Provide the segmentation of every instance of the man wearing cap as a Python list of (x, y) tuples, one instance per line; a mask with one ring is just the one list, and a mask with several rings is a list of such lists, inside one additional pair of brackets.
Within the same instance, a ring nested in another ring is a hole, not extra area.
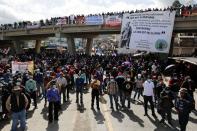
[(187, 91), (192, 98), (194, 98), (195, 87), (196, 87), (194, 82), (191, 78), (190, 76), (186, 76), (185, 79), (186, 80), (182, 83), (181, 88), (186, 88), (187, 90)]
[(169, 124), (172, 125), (172, 117), (171, 115), (172, 109), (174, 106), (173, 101), (172, 101), (174, 98), (174, 96), (172, 92), (169, 87), (167, 87), (162, 90), (164, 91), (161, 91), (160, 96), (158, 102), (158, 113), (161, 115), (162, 119), (161, 118), (160, 123), (164, 123), (165, 121), (166, 113), (167, 115), (167, 119)]
[(177, 110), (178, 114), (179, 122), (181, 130), (182, 131), (186, 131), (186, 127), (188, 123), (189, 119), (189, 115), (191, 111), (192, 103), (192, 99), (187, 92), (187, 89), (185, 88), (181, 88), (179, 91), (179, 95), (175, 102), (175, 109)]
[(125, 76), (123, 76), (122, 72), (119, 72), (117, 77), (115, 79), (116, 83), (117, 82), (119, 90), (120, 101), (122, 105), (123, 109), (124, 108), (124, 104), (123, 106), (124, 100), (124, 84), (126, 80)]
[[(44, 99), (45, 94), (43, 93), (45, 93), (44, 90), (44, 84), (43, 86), (44, 82), (44, 77), (42, 72), (40, 72), (40, 69), (36, 69), (34, 76), (34, 80), (36, 81), (36, 83), (38, 95), (40, 98), (42, 94)], [(42, 93), (41, 95), (41, 91), (42, 89)]]
[[(66, 79), (63, 75), (65, 74), (61, 73), (60, 72), (60, 77), (58, 78), (57, 79), (56, 83), (58, 88), (60, 92), (60, 100), (61, 98), (61, 94), (63, 94), (63, 102), (66, 102), (66, 88), (67, 84), (68, 84)], [(68, 96), (70, 95), (67, 95), (67, 101), (69, 99)], [(68, 91), (67, 92), (68, 94)], [(60, 101), (61, 103), (61, 100)]]
[(37, 108), (37, 93), (36, 95), (37, 89), (36, 82), (37, 81), (33, 80), (33, 76), (30, 76), (30, 78), (25, 84), (25, 88), (26, 90), (30, 95), (32, 99), (33, 97), (35, 109)]
[(79, 101), (79, 93), (80, 95), (80, 102), (82, 106), (83, 104), (83, 91), (84, 83), (84, 79), (77, 74), (76, 77), (76, 102), (78, 105)]
[(92, 94), (91, 92), (92, 97), (91, 104), (91, 109), (94, 109), (94, 101), (96, 97), (97, 110), (99, 111), (100, 110), (99, 103), (99, 90), (101, 82), (99, 81), (96, 75), (94, 75), (94, 78), (92, 82), (91, 81)]
[(133, 100), (134, 99), (135, 101), (135, 98), (138, 94), (138, 101), (141, 94), (142, 97), (143, 96), (142, 92), (143, 94), (143, 82), (142, 75), (140, 74), (138, 74), (136, 79), (135, 82), (135, 92)]
[(120, 110), (118, 108), (118, 92), (119, 94), (117, 82), (115, 81), (113, 77), (111, 77), (111, 78), (107, 84), (107, 92), (109, 96), (110, 100), (110, 104), (112, 111), (114, 110), (113, 105), (113, 100), (114, 98), (116, 109), (116, 110)]
[(21, 92), (21, 88), (19, 86), (15, 86), (12, 90), (12, 93), (8, 98), (6, 102), (6, 107), (9, 112), (12, 112), (12, 122), (13, 120), (12, 124), (11, 131), (15, 131), (17, 130), (17, 126), (19, 120), (20, 122), (20, 126), (22, 131), (24, 131), (26, 127), (26, 108), (28, 105), (28, 100), (24, 93)]
[(133, 89), (133, 81), (132, 83), (131, 78), (129, 74), (126, 78), (125, 83), (124, 81), (123, 88), (124, 86), (123, 90), (124, 94), (123, 92), (122, 103), (123, 101), (122, 106), (124, 109), (125, 107), (125, 101), (127, 101), (128, 105), (127, 103), (127, 108), (130, 109), (131, 98), (131, 94)]
[[(49, 89), (47, 91), (47, 98), (49, 102), (49, 108), (48, 113), (49, 111), (49, 117), (48, 115), (49, 119), (50, 124), (53, 120), (53, 119), (57, 121), (58, 121), (58, 115), (60, 100), (60, 96), (59, 91), (56, 85), (56, 81), (54, 80), (52, 80), (50, 86), (49, 84)], [(53, 117), (54, 115), (54, 119)]]
[(50, 73), (52, 72), (48, 71), (47, 70), (45, 77), (44, 76), (44, 81), (45, 95), (45, 102), (44, 107), (46, 107), (47, 103), (47, 99), (46, 95), (48, 88), (49, 90), (50, 82), (53, 78)]

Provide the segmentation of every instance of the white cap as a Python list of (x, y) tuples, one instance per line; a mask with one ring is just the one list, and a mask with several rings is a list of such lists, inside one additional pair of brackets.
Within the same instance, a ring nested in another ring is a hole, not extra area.
[(143, 75), (139, 74), (137, 76), (138, 78), (142, 78), (140, 77)]

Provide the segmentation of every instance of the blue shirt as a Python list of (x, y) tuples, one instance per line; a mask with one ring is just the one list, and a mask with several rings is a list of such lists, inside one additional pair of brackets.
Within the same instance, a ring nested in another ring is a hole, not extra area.
[(84, 79), (80, 77), (76, 79), (76, 89), (77, 91), (81, 91), (84, 84)]

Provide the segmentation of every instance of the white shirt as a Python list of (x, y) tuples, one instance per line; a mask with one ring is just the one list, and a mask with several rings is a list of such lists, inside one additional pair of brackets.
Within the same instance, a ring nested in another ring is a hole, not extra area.
[(156, 72), (157, 67), (154, 63), (152, 66), (152, 71), (155, 72)]
[(154, 88), (154, 83), (150, 80), (146, 80), (143, 84), (144, 90), (143, 95), (148, 96), (154, 96), (153, 90)]

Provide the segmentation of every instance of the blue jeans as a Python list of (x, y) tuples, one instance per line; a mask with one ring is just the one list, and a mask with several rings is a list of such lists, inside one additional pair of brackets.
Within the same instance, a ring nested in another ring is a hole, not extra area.
[[(40, 96), (42, 94), (44, 98), (45, 94), (45, 91), (44, 84), (39, 82), (35, 83), (37, 84), (37, 89)], [(41, 93), (41, 91), (42, 91), (42, 92)]]
[(79, 94), (80, 96), (80, 101), (82, 105), (83, 103), (83, 87), (80, 87), (76, 88), (76, 103), (79, 103)]
[(16, 131), (17, 129), (17, 125), (19, 120), (20, 122), (20, 127), (22, 130), (23, 131), (25, 130), (26, 126), (26, 110), (25, 109), (21, 111), (16, 113), (13, 112), (12, 115), (12, 122), (13, 120), (12, 125), (11, 131)]

